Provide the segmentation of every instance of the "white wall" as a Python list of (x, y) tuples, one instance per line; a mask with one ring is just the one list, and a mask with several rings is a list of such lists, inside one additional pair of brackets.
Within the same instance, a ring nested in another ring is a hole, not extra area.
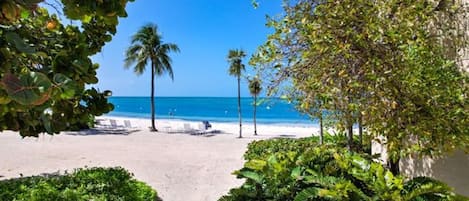
[[(421, 176), (431, 177), (444, 182), (454, 189), (456, 193), (469, 197), (469, 155), (461, 151), (457, 151), (454, 153), (446, 155), (448, 156), (437, 158), (432, 158), (428, 157), (421, 159), (417, 157), (402, 158), (399, 165), (401, 173), (410, 178)], [(386, 164), (387, 152), (385, 147), (373, 140), (372, 147), (372, 154), (381, 154), (381, 156), (378, 160), (383, 164)]]
[(406, 159), (402, 159), (400, 163), (400, 169), (403, 174), (409, 177), (426, 176), (434, 178), (446, 183), (450, 186), (453, 187), (456, 193), (466, 196), (469, 196), (469, 155), (461, 151), (455, 151), (457, 152), (448, 155), (444, 157), (433, 159), (428, 157), (422, 159), (414, 158), (410, 157)]

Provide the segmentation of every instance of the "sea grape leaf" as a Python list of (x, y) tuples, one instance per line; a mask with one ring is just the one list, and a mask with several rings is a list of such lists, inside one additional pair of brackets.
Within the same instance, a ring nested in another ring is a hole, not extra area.
[(6, 32), (5, 35), (4, 35), (7, 42), (14, 45), (18, 51), (28, 54), (30, 54), (35, 53), (35, 52), (34, 48), (30, 47), (17, 33), (11, 32)]
[(0, 105), (7, 104), (11, 102), (11, 100), (8, 96), (4, 90), (0, 90)]
[(53, 79), (54, 83), (58, 85), (62, 92), (60, 95), (61, 98), (67, 99), (72, 98), (74, 97), (77, 90), (77, 86), (75, 82), (73, 80), (66, 76), (62, 74), (58, 73), (59, 74), (55, 74)]
[(16, 19), (17, 14), (17, 10), (16, 5), (12, 2), (4, 2), (2, 3), (1, 12), (2, 12), (4, 17), (7, 19), (12, 21)]
[(47, 76), (41, 73), (35, 72), (28, 72), (30, 73), (23, 74), (18, 77), (12, 74), (7, 74), (2, 78), (1, 83), (10, 98), (15, 101), (23, 105), (39, 105), (43, 103), (49, 99), (52, 85)]

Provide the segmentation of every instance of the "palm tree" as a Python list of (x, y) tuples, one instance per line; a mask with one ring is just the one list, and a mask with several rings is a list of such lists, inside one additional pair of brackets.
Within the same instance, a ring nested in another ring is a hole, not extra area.
[(174, 79), (173, 70), (171, 64), (172, 61), (168, 54), (171, 52), (179, 52), (179, 49), (177, 45), (170, 43), (163, 43), (161, 35), (157, 31), (157, 25), (150, 23), (140, 28), (139, 31), (132, 36), (130, 47), (126, 50), (125, 67), (127, 69), (133, 65), (134, 71), (137, 75), (141, 75), (145, 70), (148, 63), (151, 62), (151, 116), (152, 114), (151, 127), (151, 131), (157, 131), (155, 124), (155, 116), (154, 93), (154, 80), (156, 76), (160, 76), (167, 72), (173, 81)]
[(242, 138), (242, 122), (241, 111), (240, 90), (240, 82), (242, 71), (246, 70), (245, 69), (245, 65), (242, 62), (242, 60), (246, 55), (244, 51), (242, 50), (236, 49), (234, 50), (229, 50), (229, 52), (227, 57), (229, 64), (230, 62), (229, 70), (229, 74), (237, 77), (238, 85), (238, 107), (239, 123), (240, 127), (239, 132), (239, 138)]
[(254, 135), (257, 135), (256, 115), (257, 105), (257, 98), (261, 91), (262, 90), (261, 83), (260, 79), (257, 76), (252, 79), (249, 80), (249, 90), (254, 99), (253, 107), (254, 107), (253, 113), (254, 129)]

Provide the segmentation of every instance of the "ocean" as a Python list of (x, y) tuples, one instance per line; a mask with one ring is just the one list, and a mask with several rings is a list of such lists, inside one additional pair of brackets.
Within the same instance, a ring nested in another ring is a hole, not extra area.
[[(237, 101), (237, 97), (155, 97), (156, 119), (177, 119), (195, 121), (199, 121), (206, 120), (216, 122), (238, 122)], [(267, 124), (281, 124), (285, 123), (292, 124), (310, 124), (314, 123), (307, 116), (303, 115), (296, 111), (293, 105), (283, 100), (274, 98), (258, 98), (262, 101), (257, 107), (257, 122)], [(115, 107), (113, 111), (107, 115), (112, 116), (146, 118), (151, 118), (150, 97), (110, 97), (109, 100)], [(242, 117), (244, 122), (252, 123), (253, 117), (253, 98), (246, 98), (241, 98)]]

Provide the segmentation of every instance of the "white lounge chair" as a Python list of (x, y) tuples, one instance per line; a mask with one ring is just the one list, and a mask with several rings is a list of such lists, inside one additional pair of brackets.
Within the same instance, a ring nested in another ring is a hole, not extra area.
[(131, 121), (129, 120), (124, 120), (124, 126), (127, 128), (133, 128), (131, 124)]
[(186, 133), (191, 133), (195, 131), (196, 130), (192, 128), (189, 123), (184, 123), (183, 126), (183, 132)]
[(110, 122), (110, 126), (111, 128), (115, 128), (119, 127), (117, 124), (116, 120), (115, 119), (111, 119), (109, 120)]

